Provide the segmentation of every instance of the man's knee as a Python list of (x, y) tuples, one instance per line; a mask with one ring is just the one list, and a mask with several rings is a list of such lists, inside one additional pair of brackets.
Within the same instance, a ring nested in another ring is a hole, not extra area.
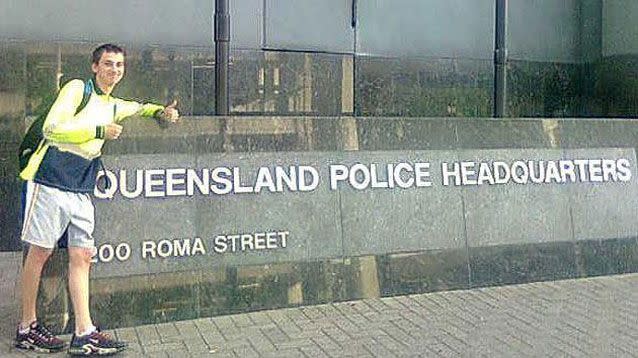
[(69, 258), (72, 263), (79, 263), (90, 264), (92, 259), (96, 252), (96, 248), (72, 247), (69, 250)]
[(40, 263), (44, 263), (51, 255), (53, 251), (53, 249), (44, 248), (36, 245), (35, 245), (30, 244), (28, 248), (28, 253), (27, 255), (35, 262)]

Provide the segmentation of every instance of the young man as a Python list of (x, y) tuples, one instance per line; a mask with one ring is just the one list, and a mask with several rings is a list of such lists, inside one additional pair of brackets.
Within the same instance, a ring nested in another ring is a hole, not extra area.
[(170, 122), (176, 122), (179, 116), (174, 103), (166, 107), (153, 104), (141, 104), (112, 97), (111, 93), (124, 75), (125, 61), (125, 51), (116, 45), (106, 44), (94, 49), (92, 60), (92, 69), (94, 76), (91, 80), (92, 92), (86, 105), (76, 114), (84, 96), (85, 84), (82, 80), (72, 80), (61, 89), (44, 122), (43, 131), (45, 141), (30, 158), (27, 166), (19, 175), (26, 183), (26, 198), (21, 239), (30, 246), (22, 270), (22, 317), (16, 335), (16, 347), (43, 352), (55, 352), (63, 349), (66, 344), (36, 320), (36, 301), (42, 268), (60, 237), (67, 231), (69, 262), (69, 289), (75, 316), (75, 330), (68, 352), (74, 355), (109, 354), (116, 353), (126, 347), (126, 343), (117, 341), (107, 334), (99, 331), (93, 324), (89, 310), (89, 272), (91, 259), (97, 250), (92, 236), (94, 227), (94, 208), (89, 194), (94, 190), (96, 177), (100, 164), (101, 149), (105, 141), (118, 139), (122, 130), (121, 121), (127, 117), (134, 115), (159, 118)]

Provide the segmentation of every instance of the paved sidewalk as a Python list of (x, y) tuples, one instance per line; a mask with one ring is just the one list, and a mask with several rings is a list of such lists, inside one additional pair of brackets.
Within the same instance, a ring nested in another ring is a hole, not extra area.
[[(113, 331), (117, 336), (132, 343), (132, 347), (120, 356), (127, 357), (146, 356), (159, 357), (462, 357), (638, 357), (638, 274), (623, 275), (414, 295), (267, 311), (120, 329)], [(5, 330), (0, 340), (0, 356), (21, 357), (38, 355), (21, 353), (11, 347), (12, 333)], [(66, 353), (59, 353), (47, 357), (63, 357)], [(0, 320), (13, 319), (5, 314)]]

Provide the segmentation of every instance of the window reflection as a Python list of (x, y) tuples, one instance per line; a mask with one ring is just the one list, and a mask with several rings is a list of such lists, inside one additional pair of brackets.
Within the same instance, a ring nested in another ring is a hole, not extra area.
[(583, 73), (579, 70), (583, 65), (578, 64), (512, 61), (508, 73), (508, 111), (510, 116), (517, 117), (545, 117), (550, 118), (577, 117), (581, 114), (582, 96), (582, 82), (580, 77)]
[[(330, 116), (342, 114), (343, 90), (342, 85), (353, 81), (351, 71), (343, 71), (342, 65), (345, 55), (251, 51), (236, 51), (232, 53), (230, 65), (230, 91), (231, 111), (233, 115), (307, 115)], [(178, 100), (181, 113), (188, 116), (209, 116), (215, 113), (215, 62), (213, 49), (192, 48), (144, 47), (126, 47), (127, 53), (127, 64), (125, 77), (115, 90), (116, 95), (127, 98), (164, 103), (174, 98)], [(90, 55), (96, 44), (88, 43), (29, 43), (26, 47), (27, 114), (32, 115), (44, 98), (55, 92), (60, 84), (72, 78), (86, 78), (91, 76)]]
[(231, 67), (231, 89), (230, 97), (232, 113), (238, 115), (304, 115), (333, 116), (342, 114), (342, 93), (341, 89), (343, 81), (352, 81), (351, 75), (344, 80), (342, 68), (342, 60), (346, 55), (307, 53), (239, 51), (234, 51)]
[(441, 117), (490, 117), (492, 109), (493, 71), (491, 61), (459, 59), (425, 59), (421, 60), (357, 57), (355, 111), (357, 115), (366, 116)]
[[(177, 98), (182, 115), (203, 114), (211, 115), (214, 110), (214, 53), (207, 49), (182, 49), (151, 47), (138, 48), (125, 46), (127, 53), (126, 74), (124, 79), (115, 90), (114, 94), (120, 97), (144, 101), (150, 101), (162, 104)], [(88, 78), (92, 76), (90, 62), (91, 52), (96, 45), (91, 43), (62, 43), (56, 44), (44, 43), (26, 44), (27, 59), (26, 64), (27, 102), (26, 109), (28, 115), (32, 115), (42, 100), (58, 89), (60, 84), (74, 78)]]
[(215, 67), (214, 56), (210, 58), (199, 58), (193, 59), (192, 68), (192, 114), (198, 116), (206, 115), (210, 116), (215, 114)]

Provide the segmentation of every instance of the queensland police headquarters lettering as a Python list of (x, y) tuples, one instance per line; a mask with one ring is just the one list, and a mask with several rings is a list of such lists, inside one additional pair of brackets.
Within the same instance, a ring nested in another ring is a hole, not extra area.
[[(255, 195), (262, 193), (313, 192), (325, 182), (330, 191), (339, 190), (345, 186), (357, 190), (402, 190), (412, 188), (425, 190), (434, 186), (451, 187), (505, 185), (545, 185), (579, 183), (598, 183), (629, 182), (632, 178), (631, 161), (626, 158), (578, 158), (555, 160), (474, 161), (459, 161), (441, 162), (436, 176), (439, 181), (434, 184), (431, 173), (433, 169), (430, 162), (423, 161), (379, 163), (332, 164), (323, 169), (309, 165), (263, 166), (247, 170), (240, 167), (222, 166), (211, 168), (161, 168), (108, 171), (99, 173), (95, 195), (99, 200), (118, 196), (129, 199), (182, 197), (194, 196)], [(142, 241), (137, 247), (143, 260), (151, 260), (181, 257), (285, 249), (294, 236), (288, 230), (265, 230), (261, 232), (220, 234), (204, 239), (197, 237)], [(100, 262), (127, 261), (134, 250), (129, 243), (115, 244), (104, 244), (99, 247), (96, 260)], [(106, 175), (109, 185), (99, 185)], [(319, 173), (327, 173), (328, 177), (324, 179)]]
[[(246, 176), (239, 167), (221, 167), (196, 169), (186, 168), (142, 169), (99, 172), (98, 183), (106, 175), (110, 184), (96, 187), (95, 196), (100, 199), (112, 198), (117, 194), (129, 199), (189, 196), (202, 195), (257, 194), (265, 192), (277, 193), (288, 192), (311, 192), (317, 189), (322, 182), (318, 168), (305, 165), (259, 167), (254, 175)], [(602, 159), (543, 160), (477, 162), (473, 161), (443, 162), (439, 169), (442, 186), (460, 186), (514, 184), (557, 184), (576, 183), (629, 182), (632, 177), (630, 161), (624, 158)], [(349, 165), (341, 164), (328, 165), (328, 184), (330, 190), (338, 190), (342, 184), (357, 190), (424, 188), (433, 186), (430, 162), (399, 162), (383, 164), (374, 163), (368, 164), (358, 163)]]

